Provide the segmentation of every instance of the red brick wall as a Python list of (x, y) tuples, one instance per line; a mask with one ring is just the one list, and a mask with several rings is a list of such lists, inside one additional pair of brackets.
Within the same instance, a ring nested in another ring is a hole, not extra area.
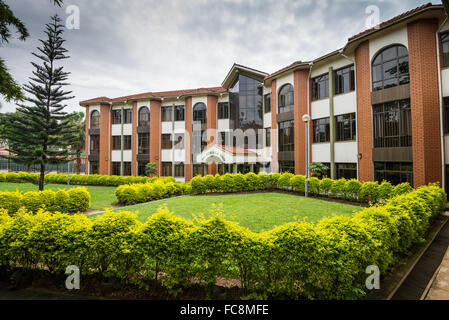
[[(208, 96), (207, 99), (207, 142), (208, 146), (217, 142), (217, 112), (218, 96)], [(213, 175), (217, 174), (217, 163), (212, 163), (208, 165), (208, 173)]]
[(110, 137), (111, 109), (110, 105), (105, 104), (100, 106), (100, 140), (99, 163), (99, 174), (104, 175), (109, 175), (110, 152), (109, 147)]
[(88, 172), (89, 168), (88, 156), (89, 156), (89, 135), (90, 115), (90, 110), (89, 106), (86, 106), (85, 115), (86, 115), (85, 126), (85, 154), (86, 158), (85, 165), (85, 173), (86, 175), (90, 172)]
[(161, 130), (161, 102), (153, 100), (150, 103), (150, 162), (157, 163), (158, 172), (158, 176), (160, 176), (161, 164), (160, 157), (161, 151), (160, 153)]
[(137, 177), (137, 135), (138, 117), (137, 102), (133, 102), (132, 111), (132, 175)]
[(272, 94), (271, 98), (272, 108), (272, 129), (271, 136), (272, 140), (271, 144), (272, 148), (272, 162), (271, 164), (272, 172), (278, 172), (278, 159), (277, 155), (278, 149), (278, 142), (277, 119), (277, 89), (276, 80), (272, 80)]
[(373, 181), (373, 167), (372, 150), (373, 146), (372, 139), (372, 115), (371, 92), (370, 62), (369, 47), (369, 42), (365, 41), (355, 50), (356, 72), (357, 94), (357, 118), (358, 150), (362, 155), (362, 159), (359, 159), (359, 181)]
[(307, 96), (307, 85), (309, 73), (309, 70), (296, 70), (294, 73), (294, 134), (295, 174), (299, 174), (304, 175), (306, 170), (305, 149), (305, 125), (302, 119), (303, 115), (307, 113), (307, 103), (308, 105)]
[(414, 183), (416, 187), (432, 182), (442, 182), (441, 169), (442, 162), (441, 157), (440, 123), (438, 77), (438, 73), (436, 51), (436, 41), (435, 34), (438, 28), (438, 19), (422, 19), (408, 24), (409, 59), (410, 77), (410, 87), (412, 118), (413, 170), (414, 168)]
[(192, 178), (193, 171), (192, 160), (192, 126), (193, 124), (192, 97), (187, 97), (185, 101), (185, 158), (186, 156), (185, 163), (185, 180), (189, 182)]

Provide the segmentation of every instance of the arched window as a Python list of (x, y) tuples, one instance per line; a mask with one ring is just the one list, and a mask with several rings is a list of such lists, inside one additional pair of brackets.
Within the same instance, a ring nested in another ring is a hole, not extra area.
[(286, 84), (280, 89), (279, 94), (278, 104), (279, 104), (278, 108), (278, 112), (280, 113), (292, 111), (294, 110), (294, 93), (293, 86), (290, 84)]
[(205, 104), (203, 103), (196, 103), (193, 109), (193, 121), (196, 122), (201, 122), (201, 124), (206, 124), (207, 120), (207, 108)]
[(92, 128), (90, 129), (99, 129), (100, 127), (100, 113), (96, 110), (94, 110), (91, 114), (90, 119), (91, 123), (90, 127)]
[(149, 107), (143, 107), (139, 109), (139, 126), (146, 127), (148, 127), (150, 124), (150, 112), (148, 108)]
[(384, 49), (375, 56), (372, 63), (372, 76), (373, 90), (379, 90), (400, 85), (409, 83), (410, 79), (409, 74), (409, 60), (407, 48), (401, 45), (395, 45)]

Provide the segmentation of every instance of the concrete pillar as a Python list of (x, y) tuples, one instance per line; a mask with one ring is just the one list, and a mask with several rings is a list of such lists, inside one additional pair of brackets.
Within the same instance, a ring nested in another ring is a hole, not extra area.
[(335, 154), (335, 138), (336, 133), (335, 128), (334, 105), (334, 77), (333, 68), (329, 66), (329, 104), (330, 126), (330, 165), (331, 179), (336, 179), (336, 175)]

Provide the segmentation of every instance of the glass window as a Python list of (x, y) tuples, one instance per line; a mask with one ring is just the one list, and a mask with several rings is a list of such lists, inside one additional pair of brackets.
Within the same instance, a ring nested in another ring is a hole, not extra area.
[(119, 162), (112, 162), (112, 173), (113, 175), (120, 176), (121, 174), (121, 163)]
[(444, 126), (445, 134), (448, 134), (449, 132), (449, 97), (445, 97), (444, 100)]
[(223, 102), (225, 103), (218, 103), (218, 119), (229, 119), (230, 117), (229, 107), (229, 103), (227, 102)]
[(345, 178), (346, 179), (357, 179), (357, 164), (355, 163), (336, 163), (336, 173), (337, 179)]
[(146, 176), (146, 174), (145, 170), (146, 166), (149, 162), (138, 162), (138, 173), (137, 171), (138, 176)]
[(196, 103), (193, 109), (193, 121), (195, 122), (199, 122), (202, 124), (206, 124), (207, 122), (207, 108), (205, 104), (203, 103)]
[(123, 136), (124, 140), (124, 148), (122, 149), (127, 150), (131, 150), (132, 148), (132, 136), (130, 135), (126, 135), (128, 136)]
[(329, 75), (328, 73), (321, 76), (313, 78), (312, 81), (312, 100), (317, 100), (327, 98), (329, 97)]
[(96, 110), (91, 113), (91, 117), (90, 119), (91, 123), (90, 125), (91, 129), (99, 129), (100, 127), (100, 113)]
[(175, 149), (181, 150), (184, 149), (184, 134), (175, 134), (175, 138), (174, 143)]
[(115, 109), (117, 110), (112, 110), (112, 124), (121, 124), (121, 117), (122, 113), (120, 109)]
[(90, 136), (90, 151), (93, 152), (99, 152), (100, 148), (100, 137), (97, 135), (93, 136)]
[(193, 175), (194, 177), (198, 175), (204, 176), (208, 174), (208, 165), (206, 164), (194, 164), (193, 167)]
[(375, 180), (381, 182), (384, 180), (388, 181), (394, 185), (396, 185), (404, 182), (408, 182), (413, 187), (413, 163), (391, 162), (374, 162), (374, 176)]
[(336, 119), (336, 141), (345, 141), (356, 140), (356, 114), (354, 113), (349, 113), (351, 114), (340, 115), (335, 117)]
[(324, 118), (316, 120), (313, 120), (313, 143), (318, 143), (329, 142), (330, 140), (330, 118), (328, 117), (329, 118)]
[(351, 65), (351, 66), (340, 69), (335, 71), (334, 76), (334, 92), (335, 94), (339, 94), (348, 92), (356, 90), (355, 89), (355, 80), (354, 65)]
[(162, 144), (161, 148), (164, 149), (172, 149), (173, 146), (172, 145), (171, 134), (162, 134)]
[(161, 110), (162, 122), (167, 122), (172, 121), (172, 110), (173, 110), (171, 106), (167, 107), (162, 107)]
[(178, 177), (184, 177), (185, 175), (184, 170), (185, 166), (184, 168), (184, 163), (179, 163), (181, 164), (175, 164), (175, 175), (173, 176)]
[(404, 84), (409, 83), (409, 61), (407, 49), (403, 46), (395, 45), (380, 52), (374, 59), (372, 65), (372, 75), (373, 90), (379, 90)]
[(161, 176), (163, 176), (167, 177), (172, 176), (172, 163), (170, 162), (162, 162), (162, 169)]
[(295, 121), (291, 120), (290, 121), (280, 122), (279, 124), (279, 128), (278, 132), (279, 136), (279, 152), (288, 151), (294, 151), (294, 122)]
[(149, 154), (149, 133), (139, 133), (138, 136), (138, 154)]
[(132, 109), (124, 109), (124, 124), (131, 124), (132, 122)]
[(130, 162), (125, 162), (123, 163), (124, 169), (123, 175), (126, 176), (131, 176), (132, 174), (132, 163)]
[(99, 174), (99, 162), (97, 161), (89, 161), (90, 167), (90, 174)]
[(175, 106), (175, 121), (185, 121), (185, 107), (183, 106)]
[(295, 162), (293, 161), (279, 161), (279, 171), (280, 173), (289, 172), (293, 174), (295, 174)]
[(443, 68), (444, 67), (449, 67), (449, 32), (448, 32), (440, 35), (441, 43), (442, 59), (441, 63)]
[(270, 147), (271, 145), (271, 128), (266, 128), (265, 131), (266, 141), (265, 145), (266, 147)]
[(150, 125), (150, 113), (148, 107), (141, 107), (139, 111), (139, 126), (146, 127)]
[(270, 113), (271, 111), (271, 94), (267, 94), (264, 96), (265, 106), (264, 112), (266, 113)]
[(121, 150), (121, 136), (113, 136), (112, 139), (112, 149), (115, 150)]
[(373, 124), (374, 146), (376, 148), (412, 147), (412, 130), (410, 101), (409, 99), (391, 102), (383, 104), (373, 105)]
[(279, 107), (278, 106), (279, 113), (293, 111), (294, 109), (294, 93), (293, 86), (290, 84), (285, 84), (281, 89), (279, 93), (279, 97), (278, 101)]

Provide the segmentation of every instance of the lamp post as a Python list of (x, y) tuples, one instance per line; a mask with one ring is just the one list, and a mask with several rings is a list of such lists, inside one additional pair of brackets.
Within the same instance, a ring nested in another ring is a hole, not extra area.
[(305, 196), (308, 197), (309, 182), (309, 178), (308, 159), (308, 122), (310, 121), (310, 117), (308, 114), (304, 114), (306, 115), (303, 115), (302, 119), (305, 124), (305, 167), (306, 171), (305, 178)]

